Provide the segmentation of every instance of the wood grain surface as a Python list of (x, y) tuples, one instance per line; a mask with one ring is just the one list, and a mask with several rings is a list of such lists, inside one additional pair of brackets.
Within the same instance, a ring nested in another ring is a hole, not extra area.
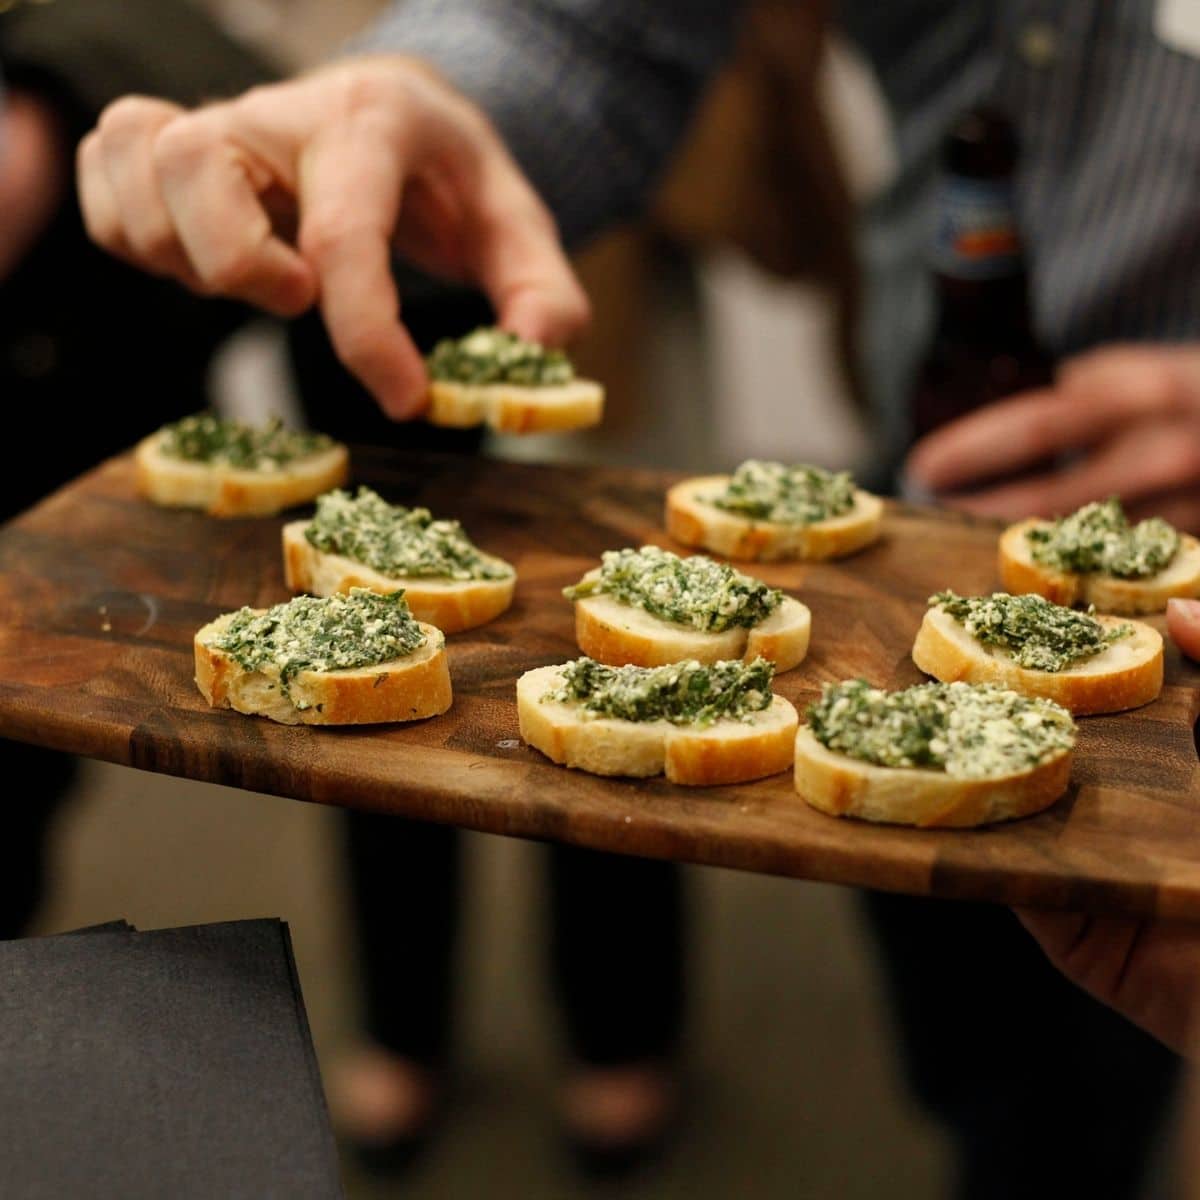
[[(279, 532), (286, 518), (234, 521), (154, 508), (133, 496), (130, 459), (107, 462), (0, 531), (0, 734), (123, 764), (322, 803), (397, 813), (504, 834), (563, 841), (634, 854), (937, 896), (1200, 919), (1200, 777), (1192, 730), (1200, 708), (1200, 671), (1168, 647), (1167, 686), (1158, 702), (1128, 715), (1084, 718), (1070, 792), (1042, 816), (984, 830), (932, 832), (870, 826), (822, 816), (796, 797), (789, 774), (735, 788), (689, 789), (652, 781), (602, 779), (555, 766), (518, 740), (513, 681), (524, 670), (575, 656), (571, 606), (558, 595), (608, 548), (667, 540), (660, 527), (665, 473), (532, 466), (367, 450), (354, 456), (355, 476), (395, 502), (427, 504), (439, 515), (460, 517), (480, 546), (515, 563), (520, 578), (513, 609), (489, 626), (448, 639), (456, 702), (448, 715), (410, 726), (345, 729), (294, 728), (207, 707), (192, 681), (192, 634), (214, 616), (244, 604), (262, 606), (284, 599)], [(858, 675), (892, 688), (921, 680), (908, 655), (929, 594), (947, 585), (965, 593), (993, 590), (996, 526), (894, 505), (880, 543), (839, 564), (761, 566), (756, 573), (802, 598), (813, 609), (813, 647), (804, 665), (778, 679), (777, 690), (803, 708), (823, 682)]]

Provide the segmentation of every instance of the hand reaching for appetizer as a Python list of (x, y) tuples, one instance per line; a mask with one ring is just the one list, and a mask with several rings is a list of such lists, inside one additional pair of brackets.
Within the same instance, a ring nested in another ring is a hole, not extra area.
[(32, 95), (14, 91), (0, 98), (0, 282), (8, 277), (31, 248), (52, 218), (64, 195), (69, 176), (68, 164), (69, 154), (56, 117), (50, 106)]
[(91, 237), (114, 254), (202, 293), (235, 297), (284, 316), (295, 316), (318, 302), (339, 356), (393, 419), (416, 414), (427, 388), (423, 361), (399, 319), (400, 304), (391, 271), (392, 249), (433, 275), (479, 285), (492, 300), (504, 328), (532, 340), (558, 345), (587, 323), (588, 303), (563, 254), (553, 220), (481, 111), (423, 64), (400, 55), (358, 58), (189, 112), (165, 101), (133, 96), (112, 103), (78, 149), (78, 177), (82, 208)]
[[(1022, 393), (962, 418), (920, 440), (907, 459), (906, 473), (919, 485), (937, 494), (943, 503), (970, 512), (1016, 520), (1031, 516), (1055, 516), (1114, 494), (1121, 496), (1132, 519), (1159, 514), (1181, 529), (1200, 530), (1200, 346), (1118, 345), (1083, 354), (1063, 364), (1052, 387)], [(989, 484), (997, 475), (1013, 476), (1029, 468), (1035, 472), (1023, 479)], [(1034, 466), (1051, 458), (1065, 461), (1058, 469), (1040, 470)]]

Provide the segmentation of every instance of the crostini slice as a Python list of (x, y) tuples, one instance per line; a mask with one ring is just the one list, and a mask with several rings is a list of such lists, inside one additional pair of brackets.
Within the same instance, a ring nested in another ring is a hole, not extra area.
[(478, 329), (460, 339), (443, 339), (426, 359), (429, 378), (427, 419), (435, 425), (459, 428), (486, 424), (498, 432), (515, 434), (561, 432), (597, 425), (603, 416), (604, 390), (598, 382), (576, 378), (573, 367), (565, 354), (492, 327)]
[(748, 460), (740, 465), (732, 475), (712, 475), (685, 480), (669, 489), (666, 499), (666, 526), (669, 534), (684, 545), (701, 548), (736, 560), (768, 561), (788, 560), (813, 561), (844, 557), (877, 540), (881, 529), (883, 506), (881, 499), (856, 487), (849, 472), (832, 473), (817, 467)]
[(1163, 612), (1170, 597), (1200, 597), (1200, 541), (1156, 518), (1132, 526), (1126, 519), (1118, 500), (1113, 499), (1085, 506), (1067, 518), (1054, 521), (1031, 519), (1009, 526), (1001, 536), (999, 547), (999, 575), (1009, 593), (1033, 593), (1067, 606), (1092, 605), (1100, 612), (1125, 616)]
[[(770, 693), (771, 668), (763, 659), (747, 665), (739, 661), (705, 664), (694, 661), (650, 669), (627, 666), (614, 669), (586, 658), (562, 665), (538, 668), (521, 675), (516, 687), (521, 738), (558, 764), (608, 776), (648, 777), (663, 774), (673, 783), (700, 786), (745, 782), (787, 770), (791, 766), (798, 715), (788, 700)], [(686, 712), (700, 692), (711, 710), (707, 716), (689, 718)], [(618, 701), (611, 709), (605, 699), (615, 693)]]
[(605, 552), (601, 565), (563, 593), (575, 603), (577, 645), (585, 655), (611, 665), (658, 666), (691, 658), (707, 664), (737, 657), (749, 662), (758, 656), (772, 661), (779, 672), (792, 669), (806, 657), (811, 633), (811, 613), (805, 604), (702, 554), (684, 558), (654, 546)]
[(1139, 707), (1159, 697), (1163, 681), (1163, 638), (1149, 625), (1112, 616), (1081, 613), (1031, 594), (1014, 596), (999, 592), (989, 597), (961, 597), (946, 591), (931, 598), (913, 647), (912, 658), (921, 670), (943, 682), (993, 683), (1025, 695), (1054, 700), (1076, 716), (1113, 712)]
[(244, 609), (222, 615), (199, 630), (194, 639), (196, 682), (208, 704), (289, 724), (331, 725), (403, 722), (439, 715), (451, 706), (452, 692), (442, 631), (413, 619), (401, 593), (384, 595), (361, 589), (327, 598), (299, 597), (269, 609)]
[(347, 448), (324, 435), (285, 429), (277, 419), (258, 427), (218, 417), (212, 413), (199, 413), (164, 427), (141, 441), (134, 452), (136, 487), (141, 495), (161, 506), (195, 508), (220, 517), (268, 516), (309, 501), (322, 492), (345, 483), (350, 468)]
[(1076, 727), (1068, 711), (1048, 700), (1026, 698), (1012, 691), (988, 685), (932, 683), (890, 693), (857, 679), (826, 687), (796, 737), (794, 776), (797, 793), (810, 805), (830, 815), (922, 827), (970, 827), (1032, 815), (1048, 807), (1064, 793), (1069, 783)]
[(383, 593), (402, 590), (414, 616), (452, 634), (488, 623), (511, 606), (516, 579), (515, 569), (504, 560), (478, 550), (457, 521), (434, 519), (428, 509), (391, 505), (371, 489), (361, 486), (354, 497), (340, 489), (319, 497), (314, 518), (286, 524), (282, 533), (285, 579), (290, 590), (326, 596), (360, 587)]

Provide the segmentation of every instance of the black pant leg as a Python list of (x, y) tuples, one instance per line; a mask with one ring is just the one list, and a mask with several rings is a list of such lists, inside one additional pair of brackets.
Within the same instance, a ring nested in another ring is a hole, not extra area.
[(551, 952), (554, 989), (561, 1006), (570, 1047), (578, 1059), (592, 1065), (613, 1065), (670, 1056), (677, 1048), (685, 1013), (684, 895), (682, 873), (675, 864), (608, 854), (564, 845), (550, 846), (552, 906)]
[(433, 1068), (443, 1066), (449, 1054), (454, 999), (453, 967), (460, 875), (460, 838), (456, 829), (391, 816), (350, 812), (345, 815), (350, 889), (361, 958), (367, 1031), (378, 1043), (395, 1054)]
[(952, 1134), (957, 1160), (956, 1197), (966, 1200), (1059, 1200), (1070, 1195), (1096, 1200), (1133, 1200), (1172, 1093), (1179, 1063), (1173, 1053), (1061, 977), (1008, 909), (868, 892), (865, 906), (878, 946), (907, 1078), (918, 1099)]
[(72, 756), (17, 742), (0, 740), (0, 773), (20, 785), (11, 789), (0, 826), (0, 940), (22, 936), (42, 897), (45, 871), (46, 842), (50, 824), (62, 799), (77, 775), (78, 761)]

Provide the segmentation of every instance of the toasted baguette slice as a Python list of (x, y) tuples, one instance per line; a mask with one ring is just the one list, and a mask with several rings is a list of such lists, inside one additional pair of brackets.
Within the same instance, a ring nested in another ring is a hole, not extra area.
[(663, 720), (640, 722), (582, 716), (577, 706), (545, 701), (541, 698), (561, 685), (560, 667), (548, 666), (527, 672), (516, 683), (521, 738), (557, 763), (602, 775), (647, 777), (665, 773), (673, 783), (701, 786), (743, 782), (784, 771), (791, 765), (798, 715), (791, 703), (776, 695), (771, 706), (748, 722), (723, 718), (704, 728), (689, 729)]
[[(390, 577), (345, 556), (320, 551), (310, 544), (303, 533), (309, 522), (301, 520), (285, 525), (282, 534), (285, 580), (291, 590), (321, 596), (346, 593), (357, 586), (386, 594), (403, 589), (413, 616), (450, 634), (473, 628), (492, 620), (511, 605), (515, 584), (515, 574), (505, 579), (460, 581), (442, 578)], [(492, 556), (483, 556), (492, 562), (503, 563)]]
[(969, 827), (1027, 816), (1047, 808), (1064, 793), (1068, 785), (1072, 760), (1072, 751), (1065, 751), (1027, 772), (988, 779), (959, 779), (931, 769), (882, 767), (828, 750), (805, 725), (797, 732), (795, 750), (795, 787), (808, 804), (832, 816), (849, 816), (868, 821), (930, 827)]
[(1200, 597), (1200, 541), (1190, 535), (1181, 533), (1179, 550), (1175, 558), (1162, 572), (1145, 579), (1122, 579), (1098, 573), (1080, 573), (1059, 571), (1034, 561), (1026, 534), (1029, 529), (1048, 523), (1032, 518), (1009, 527), (1002, 534), (999, 547), (999, 571), (1005, 590), (1013, 594), (1035, 593), (1062, 605), (1093, 605), (1100, 612), (1122, 615), (1138, 615), (1164, 611), (1170, 597)]
[[(779, 607), (765, 620), (753, 628), (734, 628), (719, 633), (702, 631), (675, 624), (602, 593), (575, 601), (576, 641), (583, 654), (608, 665), (659, 666), (694, 658), (705, 664), (727, 659), (750, 661), (760, 656), (774, 663), (778, 672), (788, 671), (805, 659), (811, 632), (811, 612), (804, 604), (786, 595)], [(590, 578), (599, 572), (593, 571), (583, 578)]]
[(539, 386), (507, 384), (466, 384), (431, 380), (428, 395), (427, 420), (434, 425), (459, 428), (486, 424), (499, 432), (517, 434), (569, 431), (594, 426), (602, 420), (605, 392), (598, 382), (579, 379), (566, 384)]
[(666, 528), (671, 537), (685, 545), (703, 548), (736, 560), (768, 561), (789, 560), (813, 561), (844, 557), (875, 541), (879, 536), (883, 511), (882, 500), (869, 493), (856, 489), (854, 507), (842, 516), (809, 524), (785, 523), (747, 518), (721, 509), (699, 498), (721, 491), (729, 481), (727, 474), (688, 479), (670, 488), (666, 497)]
[[(386, 723), (416, 720), (442, 714), (451, 706), (452, 694), (443, 633), (429, 624), (422, 625), (428, 640), (409, 656), (369, 667), (322, 672), (302, 671), (290, 683), (291, 700), (281, 690), (278, 671), (247, 671), (225, 652), (210, 645), (237, 613), (227, 613), (200, 629), (194, 639), (196, 683), (205, 698), (213, 707), (228, 707), (243, 713), (263, 716), (285, 724), (332, 725)], [(299, 709), (294, 701), (310, 706)]]
[(1091, 658), (1056, 673), (1020, 667), (1006, 649), (982, 644), (945, 610), (931, 606), (926, 612), (912, 651), (912, 659), (921, 670), (943, 682), (993, 683), (1029, 696), (1053, 700), (1076, 715), (1114, 712), (1137, 707), (1158, 698), (1163, 682), (1163, 639), (1157, 631), (1142, 622), (1124, 622), (1117, 617), (1099, 616), (1095, 619), (1107, 627), (1130, 623), (1134, 631)]
[(135, 451), (136, 486), (141, 495), (162, 506), (203, 509), (213, 516), (228, 517), (268, 516), (309, 501), (321, 493), (344, 483), (349, 475), (348, 449), (340, 443), (299, 459), (275, 471), (252, 470), (183, 460), (163, 454), (159, 445), (162, 435), (161, 431), (141, 440)]

